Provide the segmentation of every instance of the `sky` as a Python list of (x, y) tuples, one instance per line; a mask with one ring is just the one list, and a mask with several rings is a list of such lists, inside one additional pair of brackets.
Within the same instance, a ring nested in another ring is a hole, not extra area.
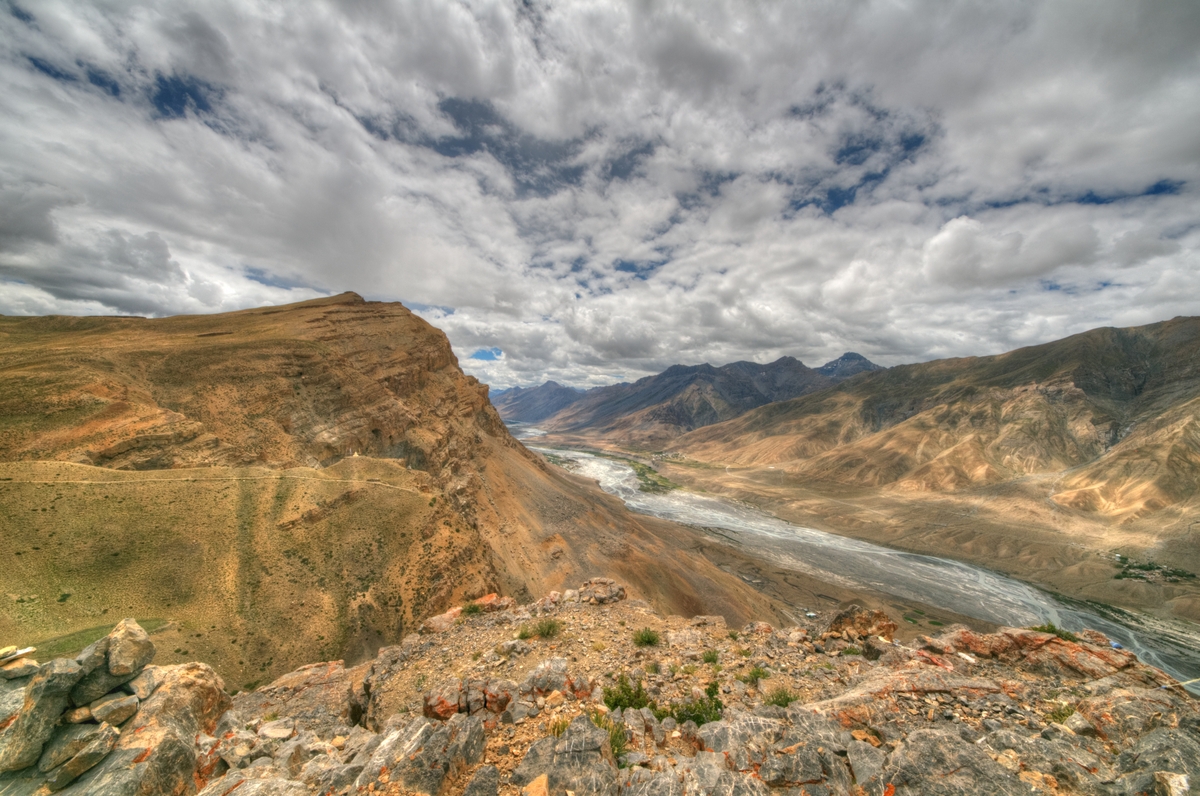
[(1140, 325), (1200, 310), (1200, 3), (1087, 0), (1076, 2), (765, 1), (417, 0), (286, 3), (0, 0), (0, 315), (211, 313), (352, 291), (372, 300), (401, 301), (447, 333), (464, 369), (497, 388), (554, 380), (580, 388), (639, 378), (677, 363), (767, 362), (789, 354), (814, 367), (851, 349), (883, 365), (1001, 352), (1097, 327)]

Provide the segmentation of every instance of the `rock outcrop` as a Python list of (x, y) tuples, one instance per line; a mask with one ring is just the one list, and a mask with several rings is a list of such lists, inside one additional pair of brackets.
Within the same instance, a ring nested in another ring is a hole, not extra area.
[[(0, 795), (48, 792), (118, 796), (194, 793), (197, 779), (202, 777), (199, 739), (212, 731), (231, 703), (220, 678), (206, 664), (192, 663), (146, 670), (156, 651), (146, 632), (130, 618), (72, 659), (56, 659), (42, 666), (24, 682), (8, 681), (23, 686), (24, 704), (0, 725), (0, 773)], [(69, 710), (71, 703), (86, 707)], [(122, 689), (108, 693), (101, 688)]]
[[(1195, 700), (1163, 673), (1111, 648), (1101, 633), (1079, 633), (1079, 642), (1016, 627), (980, 634), (958, 626), (908, 645), (883, 641), (874, 661), (854, 652), (857, 634), (886, 635), (886, 618), (855, 606), (781, 630), (757, 621), (732, 634), (718, 617), (663, 617), (606, 579), (523, 605), (466, 613), (444, 630), (411, 636), (358, 668), (331, 662), (309, 665), (230, 701), (219, 679), (202, 663), (152, 668), (144, 645), (130, 658), (123, 653), (141, 629), (129, 621), (75, 658), (50, 662), (18, 684), (26, 698), (0, 730), (0, 751), (23, 767), (0, 774), (0, 796), (35, 793), (320, 796), (362, 794), (683, 796), (690, 793), (735, 796), (956, 796), (970, 794), (1187, 794), (1200, 777), (1200, 713)], [(137, 676), (90, 704), (93, 716), (75, 722), (68, 697), (85, 668), (110, 671), (113, 665)], [(137, 700), (137, 713), (114, 725), (94, 716), (126, 700)]]

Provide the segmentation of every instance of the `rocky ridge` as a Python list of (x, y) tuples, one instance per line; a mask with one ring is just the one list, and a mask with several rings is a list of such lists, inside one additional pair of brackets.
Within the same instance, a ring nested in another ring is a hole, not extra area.
[(528, 389), (516, 388), (494, 394), (491, 399), (504, 420), (534, 423), (556, 435), (569, 435), (636, 446), (658, 446), (689, 431), (740, 416), (755, 407), (820, 391), (859, 373), (883, 369), (857, 354), (850, 352), (814, 370), (789, 355), (769, 364), (741, 361), (718, 367), (705, 364), (691, 366), (675, 365), (658, 374), (630, 383), (622, 383), (576, 392), (552, 382)]
[[(757, 796), (943, 794), (1187, 794), (1200, 777), (1200, 710), (1175, 682), (1092, 630), (1073, 635), (1007, 627), (987, 635), (956, 626), (905, 645), (892, 640), (896, 627), (885, 614), (850, 606), (836, 615), (807, 612), (801, 625), (780, 629), (758, 621), (733, 631), (720, 616), (662, 616), (610, 579), (600, 578), (521, 606), (492, 595), (426, 622), (424, 629), (353, 669), (337, 661), (304, 666), (255, 691), (230, 696), (204, 664), (150, 667), (153, 645), (130, 620), (73, 659), (5, 664), (0, 721), (0, 796), (49, 792), (107, 794), (468, 794), (472, 796), (744, 794)], [(107, 711), (124, 699), (134, 706), (132, 716)]]

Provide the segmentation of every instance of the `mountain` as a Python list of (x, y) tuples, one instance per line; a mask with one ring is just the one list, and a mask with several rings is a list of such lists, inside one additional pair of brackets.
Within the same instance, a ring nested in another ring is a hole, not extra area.
[(535, 423), (553, 415), (583, 397), (583, 391), (563, 386), (553, 381), (548, 381), (540, 386), (529, 388), (514, 387), (507, 390), (497, 391), (490, 394), (490, 400), (504, 420), (531, 423)]
[(942, 360), (876, 371), (822, 392), (760, 408), (728, 422), (701, 429), (678, 439), (672, 449), (704, 461), (734, 464), (778, 465), (803, 478), (860, 486), (926, 491), (944, 491), (1050, 473), (1062, 475), (1051, 499), (1061, 504), (1116, 515), (1148, 514), (1196, 497), (1200, 481), (1200, 318), (1178, 318), (1166, 322), (1130, 329), (1104, 328), (997, 356)]
[(488, 401), (485, 387), (462, 373), (445, 335), (399, 304), (371, 302), (346, 294), (321, 300), (207, 316), (162, 318), (0, 317), (0, 525), (4, 530), (6, 569), (0, 611), (0, 637), (41, 642), (85, 631), (115, 616), (135, 616), (157, 630), (168, 663), (201, 654), (241, 688), (319, 657), (358, 660), (411, 632), (426, 616), (490, 591), (522, 599), (604, 571), (619, 575), (638, 595), (665, 609), (721, 613), (733, 617), (774, 616), (778, 605), (708, 561), (684, 529), (633, 514), (593, 485), (544, 462), (513, 439)]
[[(771, 363), (736, 362), (718, 368), (707, 364), (693, 366), (675, 365), (659, 374), (628, 383), (599, 387), (574, 396), (563, 393), (563, 388), (546, 390), (552, 383), (524, 391), (518, 398), (537, 395), (539, 411), (527, 411), (521, 403), (506, 400), (496, 406), (505, 419), (536, 423), (550, 433), (599, 437), (636, 446), (657, 446), (688, 431), (739, 416), (750, 409), (823, 389), (858, 373), (880, 368), (857, 354), (849, 353), (815, 370), (788, 356)], [(544, 413), (539, 408), (552, 406), (551, 395), (565, 403), (555, 411)]]

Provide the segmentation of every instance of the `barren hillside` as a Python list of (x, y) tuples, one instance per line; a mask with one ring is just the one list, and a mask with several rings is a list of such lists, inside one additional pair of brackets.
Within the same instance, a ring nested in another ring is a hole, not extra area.
[[(6, 553), (5, 599), (0, 605), (0, 635), (37, 642), (99, 625), (115, 614), (158, 620), (176, 660), (198, 650), (241, 686), (320, 656), (358, 659), (401, 637), (429, 614), (493, 590), (523, 599), (600, 572), (616, 572), (640, 594), (666, 610), (722, 612), (733, 621), (776, 615), (773, 603), (706, 560), (684, 535), (649, 531), (648, 524), (590, 485), (543, 463), (511, 437), (487, 400), (486, 387), (462, 373), (444, 335), (398, 304), (372, 303), (346, 293), (329, 299), (211, 316), (164, 318), (0, 318), (0, 520)], [(216, 628), (236, 630), (235, 642), (213, 640)]]

